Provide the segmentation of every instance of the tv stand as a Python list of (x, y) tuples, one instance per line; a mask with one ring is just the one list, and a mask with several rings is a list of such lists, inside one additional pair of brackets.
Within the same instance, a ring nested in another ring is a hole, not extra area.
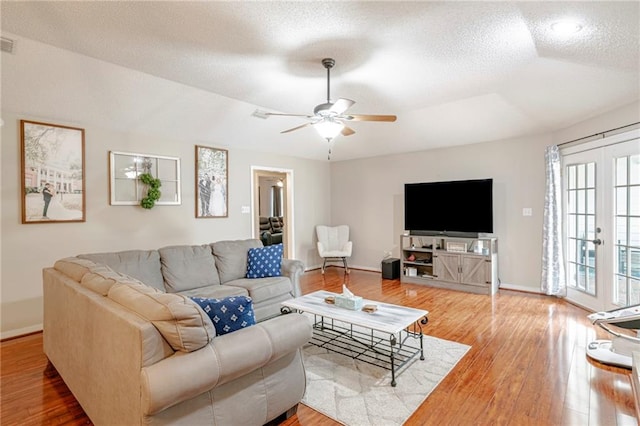
[(401, 282), (419, 284), (483, 294), (495, 294), (499, 288), (497, 254), (497, 239), (481, 237), (472, 238), (440, 236), (404, 235), (400, 236), (401, 258)]

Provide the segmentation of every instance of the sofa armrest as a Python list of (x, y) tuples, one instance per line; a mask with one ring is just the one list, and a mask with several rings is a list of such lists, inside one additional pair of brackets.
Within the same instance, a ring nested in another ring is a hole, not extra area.
[(312, 331), (309, 321), (302, 321), (299, 315), (290, 314), (280, 316), (222, 336), (216, 336), (211, 343), (196, 351), (188, 353), (179, 352), (153, 365), (142, 369), (142, 406), (145, 414), (152, 415), (163, 410), (258, 369), (300, 348), (310, 340)]
[(342, 251), (349, 254), (346, 256), (351, 256), (352, 252), (352, 241), (347, 241), (343, 246), (341, 250)]
[(281, 271), (282, 275), (290, 278), (292, 284), (294, 297), (300, 297), (302, 294), (300, 287), (300, 277), (304, 272), (304, 264), (302, 261), (293, 259), (282, 259), (281, 266)]
[(272, 244), (272, 235), (270, 231), (262, 231), (260, 234), (260, 239), (265, 247)]

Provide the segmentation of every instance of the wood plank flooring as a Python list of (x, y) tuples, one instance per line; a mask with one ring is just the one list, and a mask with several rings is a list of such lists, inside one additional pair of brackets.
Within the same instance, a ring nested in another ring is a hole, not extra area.
[[(557, 298), (503, 290), (496, 296), (478, 295), (417, 285), (402, 284), (397, 280), (383, 280), (379, 273), (354, 270), (346, 276), (341, 268), (330, 267), (324, 276), (318, 271), (306, 272), (301, 281), (303, 293), (322, 289), (339, 293), (345, 281), (353, 292), (366, 298), (429, 310), (429, 323), (424, 330), (429, 335), (470, 345), (471, 349), (405, 424), (412, 425), (567, 425), (593, 426), (637, 425), (628, 370), (600, 365), (585, 357), (585, 346), (595, 338), (607, 338), (606, 333), (592, 326), (586, 318), (588, 312)], [(0, 421), (1, 425), (83, 425), (91, 423), (57, 373), (47, 366), (47, 360), (42, 351), (42, 335), (38, 333), (2, 342), (0, 346), (1, 368)], [(328, 418), (301, 404), (296, 415), (280, 424), (284, 426), (338, 425)]]

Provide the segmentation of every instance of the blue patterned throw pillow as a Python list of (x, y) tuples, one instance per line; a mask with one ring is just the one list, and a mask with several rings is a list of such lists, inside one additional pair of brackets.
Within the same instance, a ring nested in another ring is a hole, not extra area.
[(248, 327), (256, 324), (255, 316), (253, 308), (252, 299), (246, 296), (233, 296), (229, 297), (216, 299), (193, 297), (190, 298), (199, 305), (211, 319), (214, 325), (216, 331), (216, 335), (222, 335)]
[(246, 278), (260, 278), (281, 276), (281, 265), (283, 253), (283, 244), (275, 244), (264, 247), (248, 249), (248, 265)]

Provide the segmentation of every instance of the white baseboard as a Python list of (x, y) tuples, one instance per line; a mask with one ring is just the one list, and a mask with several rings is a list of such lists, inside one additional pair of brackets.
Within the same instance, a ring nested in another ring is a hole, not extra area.
[[(381, 269), (379, 268), (375, 268), (364, 266), (354, 265), (348, 264), (349, 269), (354, 269), (368, 271), (381, 273)], [(322, 265), (320, 263), (319, 265), (315, 265), (305, 268), (305, 272), (311, 271), (314, 270), (321, 269)], [(333, 268), (331, 267), (340, 268), (344, 268), (341, 264), (335, 263), (337, 264), (331, 264), (327, 265), (327, 268)]]
[(505, 283), (500, 283), (499, 289), (500, 288), (501, 289), (518, 291), (531, 293), (538, 294), (544, 294), (540, 291), (542, 290), (537, 289), (527, 286), (518, 285)]
[(0, 340), (2, 340), (19, 336), (36, 332), (43, 330), (43, 324), (37, 324), (32, 326), (11, 330), (0, 333)]
[[(506, 283), (501, 283), (499, 287), (501, 289), (517, 291), (530, 293), (537, 294), (544, 294), (541, 290), (532, 287)], [(381, 268), (374, 268), (369, 266), (353, 265), (349, 265), (349, 269), (354, 269), (374, 272), (381, 273)], [(305, 269), (305, 272), (316, 270), (320, 269), (322, 265), (318, 264), (309, 267)], [(326, 267), (329, 268), (334, 267), (339, 268), (343, 268), (343, 266), (338, 264), (331, 264)]]
[(316, 265), (312, 265), (308, 267), (305, 268), (305, 272), (311, 271), (314, 270), (320, 269), (322, 265), (320, 264)]
[(365, 266), (353, 265), (349, 265), (349, 267), (355, 269), (368, 271), (381, 273), (382, 272), (380, 268), (376, 268)]

